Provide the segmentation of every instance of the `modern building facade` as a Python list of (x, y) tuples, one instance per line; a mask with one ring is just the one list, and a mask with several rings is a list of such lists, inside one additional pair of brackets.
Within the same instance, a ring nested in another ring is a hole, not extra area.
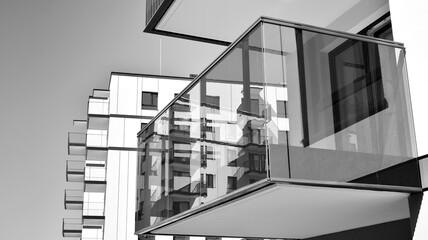
[(138, 239), (134, 233), (136, 194), (137, 131), (148, 122), (178, 93), (189, 83), (189, 78), (135, 74), (112, 72), (108, 89), (95, 89), (87, 102), (87, 120), (75, 120), (73, 124), (82, 129), (78, 132), (69, 133), (68, 144), (68, 153), (75, 159), (67, 161), (66, 178), (68, 182), (81, 182), (83, 185), (81, 189), (65, 190), (64, 203), (66, 209), (82, 211), (82, 219), (63, 219), (63, 236), (72, 238), (106, 240)]
[(142, 236), (165, 235), (208, 237), (307, 239), (412, 239), (423, 195), (425, 179), (421, 178), (420, 161), (417, 152), (404, 45), (393, 41), (392, 19), (388, 0), (304, 1), (247, 1), (153, 0), (147, 2), (145, 31), (164, 35), (228, 46), (224, 52), (147, 124), (140, 131), (138, 137), (138, 155), (136, 219), (136, 233)]

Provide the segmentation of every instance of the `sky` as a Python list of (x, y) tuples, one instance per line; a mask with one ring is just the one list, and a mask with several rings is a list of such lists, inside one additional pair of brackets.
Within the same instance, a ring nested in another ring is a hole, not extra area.
[[(63, 217), (78, 217), (81, 212), (65, 211), (63, 203), (63, 189), (80, 187), (65, 182), (65, 164), (67, 159), (75, 159), (67, 155), (67, 132), (74, 131), (72, 124), (73, 119), (84, 119), (88, 97), (94, 88), (107, 88), (111, 71), (186, 76), (192, 73), (199, 73), (225, 48), (221, 47), (146, 34), (142, 32), (145, 22), (145, 0), (0, 0), (0, 142), (1, 146), (0, 173), (0, 239), (13, 240), (17, 239), (56, 240), (62, 238), (61, 227)], [(412, 86), (413, 102), (427, 102), (424, 92), (425, 87)], [(422, 124), (426, 119), (419, 107), (415, 115), (417, 126)], [(418, 36), (408, 36), (403, 42), (417, 40), (424, 31), (415, 31)], [(415, 19), (426, 17), (428, 12), (419, 10)], [(419, 145), (419, 153), (428, 153), (428, 148)], [(407, 49), (409, 54), (418, 50)], [(160, 51), (160, 39), (162, 39), (162, 51)], [(411, 26), (403, 23), (403, 28)], [(417, 80), (426, 82), (423, 78)], [(408, 13), (414, 10), (408, 9)]]
[(161, 37), (143, 33), (145, 21), (145, 0), (0, 0), (0, 142), (1, 146), (0, 175), (0, 239), (10, 240), (21, 239), (53, 240), (62, 239), (62, 217), (79, 217), (80, 211), (64, 211), (63, 196), (65, 188), (78, 188), (79, 185), (66, 183), (65, 174), (65, 160), (76, 159), (67, 155), (67, 132), (76, 130), (72, 125), (73, 119), (85, 119), (88, 97), (94, 88), (108, 88), (109, 76), (112, 71), (137, 73), (160, 74), (184, 76), (202, 71), (225, 48), (175, 39), (162, 38), (162, 67), (160, 67), (160, 41)]

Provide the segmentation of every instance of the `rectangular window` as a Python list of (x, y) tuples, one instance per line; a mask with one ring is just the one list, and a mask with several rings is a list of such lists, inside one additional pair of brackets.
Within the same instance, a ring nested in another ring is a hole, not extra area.
[(228, 176), (227, 187), (228, 191), (231, 190), (236, 190), (237, 188), (237, 177)]
[(287, 116), (286, 101), (277, 101), (277, 117), (286, 118)]
[(227, 156), (228, 166), (232, 166), (236, 167), (237, 165), (237, 159), (238, 157), (236, 151), (232, 149), (227, 149)]
[(190, 205), (189, 202), (175, 201), (173, 203), (173, 214), (175, 215), (185, 211), (189, 209), (190, 209)]
[(210, 174), (206, 174), (206, 184), (207, 188), (214, 188), (214, 175)]
[(142, 92), (142, 109), (157, 109), (158, 103), (158, 93), (156, 92)]
[(387, 108), (388, 104), (385, 98), (378, 48), (376, 44), (363, 42), (357, 42), (349, 40), (330, 52), (330, 56), (331, 83), (334, 123), (334, 131), (338, 132)]
[(207, 95), (206, 98), (207, 107), (215, 109), (220, 109), (220, 97), (218, 96), (211, 96)]

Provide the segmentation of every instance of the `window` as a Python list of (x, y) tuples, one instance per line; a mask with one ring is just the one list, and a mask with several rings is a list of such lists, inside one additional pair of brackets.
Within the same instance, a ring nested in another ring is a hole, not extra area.
[(207, 107), (215, 109), (220, 109), (220, 97), (218, 96), (211, 96), (207, 95), (206, 98)]
[(228, 176), (227, 187), (228, 191), (231, 190), (236, 190), (237, 188), (237, 177)]
[(237, 159), (238, 157), (236, 151), (232, 149), (227, 149), (227, 156), (228, 166), (235, 166), (236, 168), (237, 164)]
[(287, 116), (286, 101), (277, 101), (277, 117), (286, 118)]
[(174, 201), (173, 204), (173, 214), (175, 215), (185, 211), (189, 209), (190, 209), (190, 205), (189, 202)]
[(214, 188), (214, 175), (210, 174), (206, 174), (206, 184), (207, 188)]
[(257, 115), (259, 115), (259, 99), (250, 99), (251, 109), (251, 113)]
[(142, 109), (157, 109), (158, 103), (158, 93), (154, 92), (142, 92)]
[(182, 177), (190, 177), (190, 173), (188, 172), (174, 171), (173, 172), (173, 176)]
[(378, 48), (376, 44), (358, 41), (352, 41), (348, 40), (330, 53), (330, 63), (332, 96), (334, 124), (334, 132), (338, 132), (387, 108), (388, 104), (385, 98), (382, 77)]
[(264, 154), (258, 155), (260, 154), (251, 154), (250, 152), (249, 157), (249, 169), (252, 171), (260, 172), (264, 172), (266, 171), (265, 166), (265, 156)]

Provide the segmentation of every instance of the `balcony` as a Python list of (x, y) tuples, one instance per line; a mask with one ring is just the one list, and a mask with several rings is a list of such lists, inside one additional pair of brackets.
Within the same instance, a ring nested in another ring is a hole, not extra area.
[(82, 210), (83, 203), (83, 199), (84, 193), (82, 190), (74, 190), (66, 189), (64, 192), (64, 203), (65, 209), (70, 210)]
[(95, 223), (99, 225), (103, 223), (104, 219), (105, 201), (105, 193), (95, 192), (85, 192), (83, 198), (83, 208), (82, 217), (85, 224), (93, 224)]
[(80, 238), (82, 235), (82, 219), (74, 218), (64, 218), (63, 220), (62, 229), (63, 237), (78, 238)]
[(106, 186), (106, 165), (105, 161), (104, 161), (87, 160), (86, 163), (85, 167), (84, 182), (85, 192), (105, 192)]
[[(97, 97), (93, 96), (89, 97), (88, 106), (88, 129), (99, 130), (108, 130), (109, 120), (109, 101), (108, 97), (109, 93), (108, 90), (106, 93), (102, 92), (98, 93), (97, 91), (96, 93), (101, 96)], [(107, 97), (103, 96), (107, 94)]]
[[(205, 236), (217, 236), (215, 229), (223, 229), (222, 235), (233, 237), (288, 238), (302, 239), (409, 218), (408, 199), (411, 193), (420, 193), (421, 189), (410, 100), (403, 45), (399, 43), (266, 18), (261, 18), (256, 22), (151, 121), (139, 133), (139, 151), (145, 154), (144, 168), (148, 172), (154, 162), (161, 158), (163, 163), (173, 155), (185, 154), (186, 160), (181, 164), (159, 164), (157, 176), (144, 176), (146, 200), (158, 188), (165, 192), (152, 201), (144, 201), (146, 217), (136, 224), (138, 234), (175, 234)], [(172, 194), (180, 184), (173, 176), (187, 177), (187, 182), (201, 182), (201, 175), (215, 175), (216, 185), (192, 199), (178, 199)], [(189, 134), (178, 139), (171, 132), (177, 103), (181, 109), (185, 103), (191, 111), (187, 127)], [(205, 164), (200, 148), (209, 144), (219, 157)], [(178, 101), (184, 94), (188, 102)], [(162, 216), (172, 210), (175, 215)], [(246, 226), (263, 226), (251, 230)]]
[(71, 155), (85, 156), (86, 154), (86, 134), (84, 133), (77, 133), (71, 132), (69, 133), (68, 134), (68, 154)]
[(86, 156), (86, 158), (90, 160), (94, 160), (105, 161), (107, 156), (107, 152), (108, 142), (107, 144), (108, 135), (107, 130), (100, 130), (88, 129), (86, 133), (69, 133), (68, 138), (68, 151), (69, 155), (73, 155)]
[(71, 160), (67, 160), (66, 163), (66, 178), (67, 182), (83, 182), (84, 178), (84, 174), (85, 162), (83, 161)]

